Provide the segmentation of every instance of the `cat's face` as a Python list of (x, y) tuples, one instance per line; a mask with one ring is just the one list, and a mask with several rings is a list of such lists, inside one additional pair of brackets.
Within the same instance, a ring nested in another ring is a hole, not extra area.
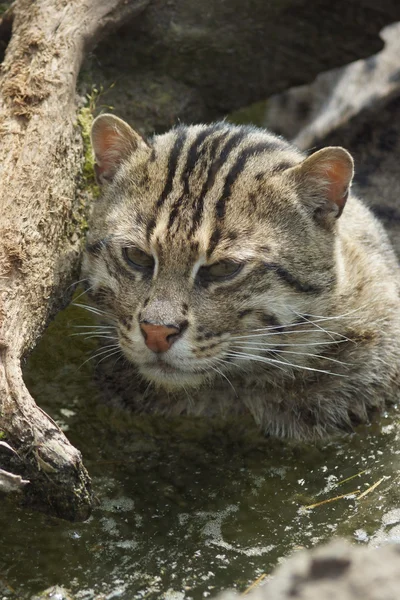
[[(162, 136), (156, 136), (149, 146), (123, 122), (109, 114), (96, 119), (92, 136), (99, 180), (103, 183), (103, 194), (94, 210), (84, 261), (84, 271), (91, 298), (106, 315), (123, 352), (145, 378), (169, 389), (197, 385), (222, 373), (285, 369), (285, 356), (278, 354), (300, 335), (301, 315), (320, 309), (326, 304), (336, 279), (335, 240), (335, 219), (343, 209), (352, 175), (352, 160), (343, 149), (326, 149), (306, 159), (287, 143), (263, 131), (226, 125), (180, 127)], [(307, 339), (320, 340), (317, 326)], [(295, 362), (304, 363), (304, 357), (296, 356)]]

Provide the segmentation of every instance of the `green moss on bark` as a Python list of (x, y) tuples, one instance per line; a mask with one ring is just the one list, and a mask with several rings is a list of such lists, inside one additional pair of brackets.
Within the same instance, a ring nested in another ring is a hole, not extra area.
[(100, 194), (100, 190), (95, 178), (94, 165), (94, 157), (91, 145), (90, 137), (90, 133), (93, 120), (93, 111), (90, 101), (89, 104), (81, 108), (78, 113), (77, 120), (80, 128), (83, 142), (84, 154), (84, 159), (82, 171), (82, 175), (84, 183), (84, 188), (96, 199)]

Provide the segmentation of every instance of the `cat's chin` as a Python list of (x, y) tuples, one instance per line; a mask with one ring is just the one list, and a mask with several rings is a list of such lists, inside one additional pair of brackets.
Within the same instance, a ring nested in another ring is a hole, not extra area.
[(140, 374), (147, 380), (153, 383), (158, 387), (162, 388), (168, 391), (176, 391), (190, 387), (192, 388), (201, 386), (204, 382), (205, 378), (203, 374), (194, 372), (187, 371), (165, 364), (156, 364), (147, 366), (143, 365), (139, 367)]

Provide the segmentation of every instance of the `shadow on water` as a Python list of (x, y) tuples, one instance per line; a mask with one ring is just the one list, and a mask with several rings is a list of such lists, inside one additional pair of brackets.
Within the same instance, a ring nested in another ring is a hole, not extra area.
[[(288, 443), (263, 439), (249, 422), (223, 423), (193, 419), (165, 420), (161, 418), (140, 417), (105, 406), (93, 381), (93, 360), (82, 365), (96, 345), (93, 341), (71, 336), (73, 325), (91, 322), (80, 309), (71, 306), (57, 317), (28, 361), (25, 376), (29, 389), (40, 404), (64, 429), (72, 442), (81, 450), (92, 478), (100, 504), (86, 523), (73, 524), (16, 509), (8, 500), (3, 500), (0, 515), (1, 546), (0, 565), (0, 598), (24, 599), (54, 584), (64, 585), (84, 600), (91, 600), (101, 592), (108, 598), (127, 600), (144, 598), (197, 599), (208, 597), (227, 587), (245, 588), (261, 574), (270, 572), (280, 559), (299, 547), (310, 547), (336, 535), (346, 536), (360, 543), (379, 544), (388, 539), (400, 539), (400, 502), (397, 481), (400, 459), (399, 429), (395, 412), (356, 433), (318, 446)], [(303, 507), (332, 497), (364, 490), (381, 479), (380, 485), (359, 501), (352, 495), (310, 510)]]

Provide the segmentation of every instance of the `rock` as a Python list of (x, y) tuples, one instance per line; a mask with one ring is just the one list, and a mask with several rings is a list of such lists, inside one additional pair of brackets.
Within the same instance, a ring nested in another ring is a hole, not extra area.
[(398, 90), (400, 85), (400, 23), (393, 23), (380, 32), (385, 45), (382, 51), (364, 60), (359, 60), (345, 67), (319, 74), (313, 83), (289, 89), (281, 94), (275, 95), (268, 99), (264, 125), (291, 140), (300, 148), (304, 150), (312, 147), (326, 136), (349, 121), (365, 108), (377, 106), (379, 101), (388, 98)]
[[(248, 600), (387, 600), (398, 600), (400, 585), (400, 546), (386, 546), (379, 549), (369, 549), (365, 547), (356, 547), (339, 540), (314, 550), (298, 552), (277, 569), (271, 580), (247, 594)], [(220, 595), (217, 600), (234, 600), (242, 595), (235, 592), (227, 592)]]
[[(249, 600), (398, 600), (400, 585), (400, 545), (390, 545), (375, 549), (351, 545), (343, 540), (335, 540), (327, 545), (313, 550), (298, 551), (279, 567), (266, 582), (245, 594), (234, 591), (225, 591), (214, 600), (236, 600), (245, 596)], [(63, 587), (54, 586), (35, 596), (30, 600), (74, 600), (75, 596)], [(104, 596), (100, 594), (93, 600), (106, 600), (114, 594)]]
[(343, 146), (351, 152), (355, 160), (354, 190), (368, 205), (385, 226), (395, 250), (400, 258), (400, 181), (398, 171), (398, 157), (400, 153), (400, 66), (399, 62), (400, 44), (400, 24), (396, 23), (381, 32), (386, 44), (382, 52), (366, 60), (357, 62), (343, 69), (319, 76), (314, 84), (291, 90), (270, 102), (267, 115), (267, 124), (288, 136), (302, 149), (311, 148), (315, 150), (324, 146), (335, 145)]
[(42, 592), (38, 595), (33, 596), (31, 600), (73, 600), (73, 598), (70, 594), (65, 588), (58, 586), (53, 586)]
[(178, 119), (188, 122), (207, 121), (223, 117), (230, 112), (293, 86), (312, 81), (319, 73), (378, 52), (383, 45), (377, 34), (387, 24), (400, 19), (400, 3), (383, 0), (378, 5), (370, 0), (317, 0), (313, 2), (306, 0), (255, 0), (251, 2), (210, 0), (172, 0), (168, 2), (153, 0), (140, 18), (127, 24), (115, 34), (108, 37), (97, 49), (85, 66), (86, 76), (105, 91), (98, 105), (112, 105), (118, 114), (144, 133), (169, 129)]

